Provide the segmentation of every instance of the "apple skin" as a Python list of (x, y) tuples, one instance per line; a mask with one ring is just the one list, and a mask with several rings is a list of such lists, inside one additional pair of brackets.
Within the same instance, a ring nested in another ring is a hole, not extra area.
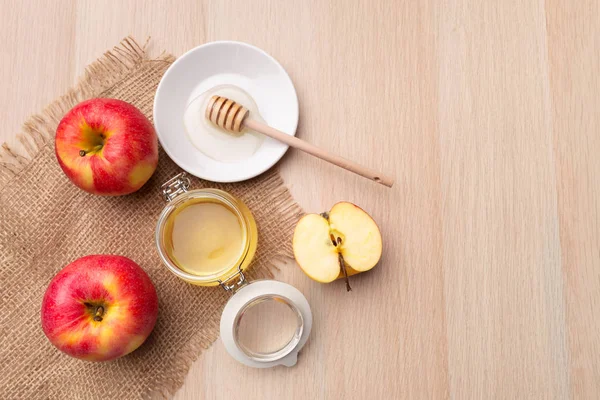
[(154, 173), (158, 163), (158, 140), (153, 126), (137, 107), (120, 100), (104, 98), (94, 98), (78, 104), (63, 117), (57, 128), (55, 142), (55, 154), (60, 165), (67, 177), (78, 187), (92, 194), (105, 195), (125, 195), (136, 191), (142, 187)]
[[(61, 270), (51, 281), (44, 295), (41, 310), (41, 320), (43, 331), (53, 345), (70, 356), (89, 361), (109, 361), (125, 355), (137, 349), (146, 339), (154, 328), (158, 313), (158, 300), (155, 288), (145, 271), (133, 261), (125, 257), (113, 255), (90, 255), (74, 261)], [(98, 322), (99, 306), (103, 307), (101, 318)]]

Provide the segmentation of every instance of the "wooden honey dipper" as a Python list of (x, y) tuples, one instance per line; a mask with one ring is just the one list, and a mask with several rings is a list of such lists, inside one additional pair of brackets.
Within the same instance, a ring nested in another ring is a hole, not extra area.
[(331, 163), (388, 187), (392, 187), (394, 181), (391, 177), (342, 157), (332, 154), (327, 151), (302, 140), (294, 136), (288, 135), (267, 125), (253, 119), (249, 118), (249, 110), (243, 106), (227, 98), (221, 96), (215, 95), (209, 101), (205, 114), (206, 118), (216, 125), (230, 132), (240, 133), (244, 127), (254, 131), (258, 132)]

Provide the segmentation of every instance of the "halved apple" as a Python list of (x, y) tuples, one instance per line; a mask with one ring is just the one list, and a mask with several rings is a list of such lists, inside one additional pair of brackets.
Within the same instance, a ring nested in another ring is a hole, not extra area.
[(303, 271), (312, 279), (326, 284), (344, 276), (346, 280), (347, 290), (351, 290), (348, 280), (349, 276), (372, 269), (380, 259), (382, 252), (382, 238), (378, 227), (370, 215), (359, 207), (349, 202), (341, 202), (334, 205), (328, 213), (319, 214), (308, 214), (300, 219), (295, 229), (293, 240), (293, 248), (295, 259)]

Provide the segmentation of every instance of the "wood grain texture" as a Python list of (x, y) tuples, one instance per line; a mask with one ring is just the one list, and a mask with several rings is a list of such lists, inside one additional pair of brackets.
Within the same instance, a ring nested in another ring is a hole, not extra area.
[(298, 202), (309, 212), (324, 211), (340, 200), (352, 201), (369, 211), (380, 225), (385, 242), (382, 263), (371, 272), (352, 278), (353, 292), (346, 294), (343, 281), (324, 286), (311, 281), (292, 263), (282, 266), (278, 278), (299, 288), (308, 298), (314, 312), (314, 329), (296, 367), (254, 371), (236, 363), (218, 341), (194, 363), (177, 399), (368, 398), (451, 398), (594, 399), (600, 397), (600, 19), (598, 1), (471, 1), (463, 0), (318, 2), (247, 1), (63, 1), (59, 9), (53, 2), (0, 0), (0, 12), (3, 16), (0, 111), (4, 125), (0, 140), (15, 143), (14, 135), (23, 119), (66, 89), (86, 65), (128, 33), (143, 41), (151, 35), (151, 52), (170, 51), (177, 55), (207, 41), (227, 39), (246, 41), (266, 50), (283, 64), (295, 84), (300, 102), (299, 137), (373, 168), (393, 172), (397, 182), (391, 191), (300, 152), (290, 151), (280, 164), (286, 181)]
[(75, 2), (67, 0), (61, 3), (61, 7), (55, 7), (54, 2), (45, 0), (38, 2), (39, 6), (33, 6), (33, 2), (23, 2), (19, 0), (1, 0), (0, 13), (4, 22), (0, 25), (0, 35), (2, 42), (0, 53), (0, 80), (3, 89), (0, 98), (0, 116), (3, 126), (0, 136), (0, 142), (6, 142), (12, 146), (19, 146), (16, 136), (26, 118), (32, 113), (40, 110), (69, 87), (74, 79), (74, 60), (75, 52), (73, 45), (75, 38)]
[(548, 48), (550, 77), (555, 168), (557, 177), (558, 211), (560, 230), (561, 253), (569, 352), (570, 393), (573, 398), (598, 398), (600, 393), (600, 178), (600, 81), (598, 74), (600, 70), (600, 7), (597, 1), (584, 1), (573, 4), (552, 0), (547, 3)]
[(498, 3), (450, 1), (441, 9), (440, 30), (444, 50), (440, 59), (440, 129), (443, 213), (443, 239), (449, 366), (451, 372), (450, 390), (458, 398), (519, 398), (566, 398), (568, 385), (566, 337), (555, 176), (551, 123), (549, 119), (549, 89), (545, 23), (543, 2), (508, 2)]

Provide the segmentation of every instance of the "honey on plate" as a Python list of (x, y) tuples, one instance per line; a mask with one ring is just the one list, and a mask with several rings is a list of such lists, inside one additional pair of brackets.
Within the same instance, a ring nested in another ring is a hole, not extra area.
[(234, 212), (225, 205), (200, 199), (192, 199), (182, 205), (170, 215), (166, 222), (166, 236), (171, 245), (167, 247), (167, 251), (174, 261), (186, 272), (199, 276), (213, 275), (222, 270), (224, 266), (231, 265), (239, 259), (243, 251), (243, 233), (238, 218)]
[(213, 88), (196, 97), (188, 104), (184, 113), (184, 124), (187, 137), (198, 150), (211, 159), (223, 162), (238, 162), (252, 157), (261, 146), (265, 139), (264, 135), (246, 128), (240, 133), (227, 132), (209, 121), (205, 116), (206, 110), (210, 99), (215, 95), (226, 97), (246, 107), (252, 114), (253, 118), (265, 123), (253, 98), (241, 88), (231, 85), (221, 85)]

